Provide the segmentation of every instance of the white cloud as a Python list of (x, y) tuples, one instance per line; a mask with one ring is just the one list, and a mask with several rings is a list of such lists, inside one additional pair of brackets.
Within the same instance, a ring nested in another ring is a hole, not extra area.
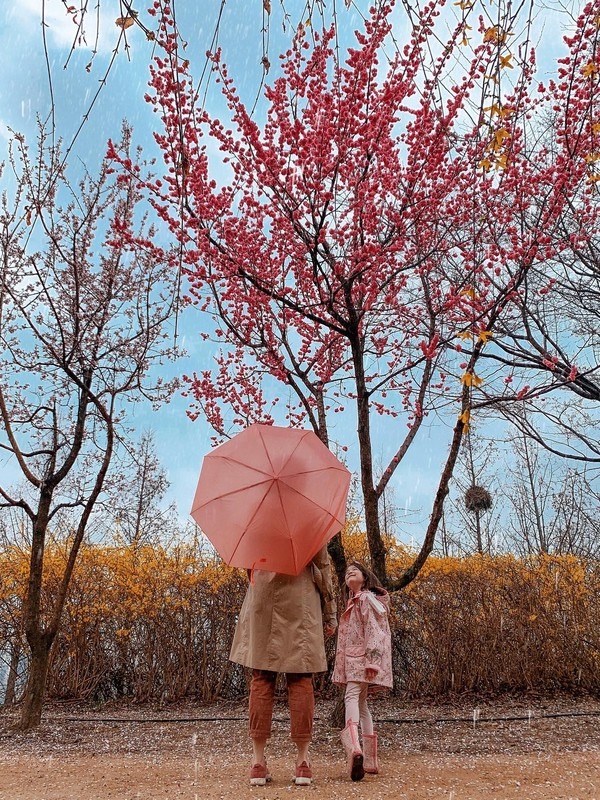
[[(81, 17), (81, 13), (69, 14), (62, 0), (19, 0), (12, 9), (13, 16), (20, 32), (29, 31), (37, 36), (43, 18), (46, 28), (46, 36), (50, 47), (65, 48), (71, 49), (74, 43), (79, 47), (91, 49), (97, 45), (99, 52), (112, 50), (115, 43), (115, 20), (119, 13), (119, 5), (117, 0), (105, 0), (101, 1), (99, 19), (97, 17), (95, 5), (87, 12), (84, 21), (84, 37), (80, 39), (81, 31), (78, 27)], [(72, 7), (79, 9), (80, 5), (79, 0), (73, 0)], [(97, 44), (97, 24), (99, 28)]]

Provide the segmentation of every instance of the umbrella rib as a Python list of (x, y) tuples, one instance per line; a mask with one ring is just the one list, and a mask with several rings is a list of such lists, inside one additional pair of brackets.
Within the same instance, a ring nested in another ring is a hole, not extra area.
[[(290, 528), (288, 517), (286, 513), (286, 510), (281, 493), (280, 484), (277, 480), (276, 487), (282, 512), (288, 532)], [(297, 561), (298, 561), (296, 548), (295, 546), (293, 537), (289, 537), (290, 546), (291, 546), (294, 568), (295, 571), (297, 568)], [(287, 488), (291, 488), (290, 486), (286, 484)], [(295, 493), (299, 494), (298, 492)]]
[(249, 464), (245, 461), (239, 459), (230, 455), (220, 455), (219, 459), (241, 466), (254, 472), (259, 472), (267, 476), (271, 477), (270, 473), (256, 465), (252, 464)]
[[(270, 487), (264, 493), (254, 512), (247, 522), (245, 526), (246, 529), (250, 527), (264, 503), (267, 496), (269, 492)], [(240, 545), (243, 537), (241, 535), (231, 555), (230, 560), (232, 560)], [(276, 479), (272, 478), (270, 479), (271, 484), (276, 483)], [(267, 481), (263, 481), (259, 483), (267, 483)]]
[[(318, 466), (314, 468), (307, 468), (302, 470), (298, 469), (294, 469), (293, 476), (314, 475), (320, 472), (324, 473), (333, 471), (342, 473), (343, 474), (348, 473), (348, 470), (344, 467), (343, 469), (334, 465), (329, 465), (327, 466)], [(285, 475), (279, 477), (284, 480), (287, 479)]]
[[(314, 506), (327, 513), (332, 514), (330, 507), (317, 502), (313, 497), (310, 497), (305, 494), (286, 481), (285, 477), (283, 478), (279, 478), (280, 483), (285, 483), (287, 488), (306, 500), (313, 504)], [(300, 474), (305, 474), (303, 473), (297, 473)], [(283, 502), (282, 505), (283, 508)]]
[[(253, 483), (249, 483), (244, 486), (244, 490), (253, 488), (269, 482), (269, 481), (273, 480), (272, 476), (266, 476), (264, 480), (259, 480)], [(231, 490), (218, 495), (219, 499), (238, 494), (240, 493), (240, 488), (235, 488)], [(196, 511), (211, 503), (214, 502), (215, 498), (209, 498), (191, 510)]]
[[(265, 453), (270, 465), (273, 472), (275, 471), (275, 466), (271, 458), (270, 451), (265, 440), (262, 430), (258, 432), (263, 445)], [(290, 460), (293, 456), (296, 451), (300, 446), (305, 438), (306, 435), (310, 434), (310, 431), (306, 430), (301, 432), (305, 435), (301, 435), (292, 450), (289, 453), (286, 460)]]

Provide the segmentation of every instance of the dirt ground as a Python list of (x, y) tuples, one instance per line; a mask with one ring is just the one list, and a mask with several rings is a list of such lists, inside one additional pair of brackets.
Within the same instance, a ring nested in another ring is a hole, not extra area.
[(327, 724), (331, 703), (319, 701), (311, 756), (315, 778), (311, 787), (295, 787), (291, 782), (293, 751), (288, 738), (289, 723), (284, 702), (278, 703), (268, 759), (274, 782), (266, 787), (249, 787), (247, 776), (250, 754), (244, 705), (235, 704), (156, 707), (60, 705), (48, 708), (41, 728), (27, 735), (14, 732), (15, 712), (0, 712), (0, 800), (176, 800), (223, 800), (279, 800), (301, 794), (325, 800), (337, 798), (390, 798), (468, 800), (475, 798), (514, 800), (600, 800), (600, 701), (580, 698), (523, 698), (491, 703), (471, 699), (452, 705), (418, 705), (391, 698), (376, 700), (373, 705), (380, 737), (380, 774), (353, 784), (346, 778), (337, 732)]

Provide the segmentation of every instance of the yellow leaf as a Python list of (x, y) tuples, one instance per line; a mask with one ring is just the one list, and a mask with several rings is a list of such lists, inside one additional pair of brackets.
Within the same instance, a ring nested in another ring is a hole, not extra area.
[(462, 10), (469, 10), (473, 7), (474, 3), (468, 2), (468, 0), (457, 0), (459, 1), (453, 4), (457, 6)]
[(598, 73), (598, 67), (593, 61), (589, 61), (587, 65), (582, 68), (582, 74), (586, 77), (591, 77)]
[(513, 35), (509, 32), (505, 31), (498, 25), (492, 27), (485, 30), (484, 35), (484, 42), (504, 43), (509, 35)]
[(505, 56), (500, 56), (500, 68), (508, 68), (512, 69), (514, 65), (511, 62), (512, 56), (513, 58), (512, 54), (509, 54)]
[(504, 127), (494, 132), (492, 141), (491, 141), (489, 146), (491, 149), (495, 149), (501, 145), (506, 138), (510, 138), (510, 132)]
[(467, 386), (472, 387), (478, 387), (483, 383), (483, 379), (478, 376), (474, 373), (470, 372), (465, 372), (461, 378), (461, 383)]
[(484, 107), (484, 112), (489, 111), (493, 117), (494, 114), (501, 115), (502, 111), (502, 109), (500, 105), (494, 102), (491, 106)]
[(592, 132), (595, 134), (600, 134), (600, 123), (594, 123), (592, 126)]
[(600, 154), (598, 153), (590, 153), (585, 156), (585, 161), (588, 163), (593, 163), (599, 160), (600, 158)]
[(500, 147), (505, 139), (511, 137), (509, 132), (506, 128), (502, 128), (496, 131), (494, 135), (494, 139), (492, 147), (495, 148)]
[(484, 330), (480, 330), (478, 336), (478, 340), (484, 343), (484, 344), (488, 342), (492, 337), (493, 336), (493, 332), (492, 331)]
[(466, 296), (472, 298), (476, 298), (477, 294), (475, 288), (472, 286), (466, 286), (460, 293), (461, 296)]
[(532, 622), (536, 620), (538, 615), (536, 614), (532, 614), (528, 616), (528, 621)]
[(480, 161), (479, 166), (483, 169), (485, 170), (489, 170), (492, 166), (492, 162), (487, 156)]
[(503, 119), (507, 118), (509, 116), (513, 113), (514, 109), (509, 106), (505, 106), (507, 107), (502, 107), (499, 116)]
[(473, 338), (473, 334), (469, 331), (463, 331), (457, 334), (458, 338), (465, 340), (468, 340)]
[(469, 429), (470, 425), (470, 419), (471, 415), (469, 410), (465, 410), (459, 417), (458, 419), (463, 423), (463, 426), (465, 431)]
[(125, 30), (133, 26), (135, 21), (133, 16), (128, 15), (124, 17), (120, 17), (115, 20), (115, 24), (119, 27)]

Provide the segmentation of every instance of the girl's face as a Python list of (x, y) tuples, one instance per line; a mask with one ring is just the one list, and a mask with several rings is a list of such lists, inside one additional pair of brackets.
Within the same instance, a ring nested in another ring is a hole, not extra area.
[(345, 583), (349, 590), (354, 593), (358, 592), (362, 587), (365, 581), (365, 579), (360, 569), (354, 565), (350, 565), (347, 569), (345, 575)]

